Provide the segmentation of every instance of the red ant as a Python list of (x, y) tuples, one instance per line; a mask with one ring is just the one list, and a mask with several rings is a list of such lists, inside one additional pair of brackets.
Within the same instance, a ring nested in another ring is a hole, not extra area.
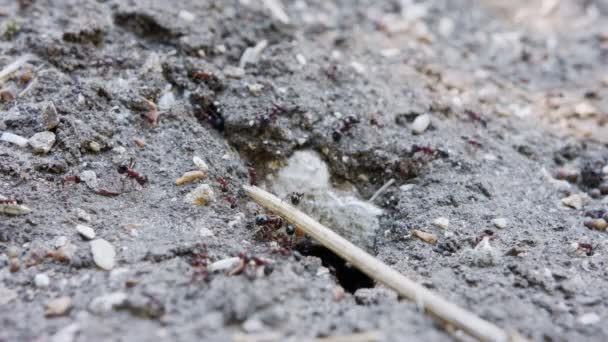
[(235, 197), (231, 196), (226, 196), (225, 199), (230, 205), (230, 209), (231, 208), (233, 209), (237, 207), (237, 201)]
[(380, 122), (380, 121), (378, 113), (374, 113), (376, 112), (370, 114), (371, 118), (370, 119), (370, 124), (377, 127), (381, 128), (385, 126)]
[(192, 254), (192, 258), (190, 261), (190, 265), (195, 269), (192, 276), (193, 280), (207, 280), (209, 275), (208, 270), (208, 256), (207, 252), (201, 252)]
[(21, 204), (22, 202), (21, 200), (15, 199), (0, 199), (0, 204)]
[(466, 111), (465, 109), (465, 114), (468, 116), (470, 120), (476, 122), (480, 122), (481, 124), (484, 128), (487, 127), (487, 123), (485, 119), (484, 120), (480, 114), (468, 109)]
[(81, 180), (79, 176), (77, 175), (70, 175), (64, 177), (62, 183), (64, 187), (67, 184), (72, 183), (77, 184), (81, 182)]
[(273, 268), (267, 261), (259, 257), (255, 256), (249, 256), (244, 252), (240, 252), (238, 256), (240, 259), (240, 263), (235, 268), (228, 272), (228, 275), (231, 276), (240, 274), (247, 269), (247, 265), (252, 261), (256, 267), (264, 266), (264, 274), (268, 275), (272, 272)]
[(444, 151), (427, 146), (413, 145), (412, 148), (411, 153), (412, 155), (418, 152), (421, 152), (422, 154), (434, 157), (448, 158), (448, 153)]
[(466, 140), (467, 143), (477, 148), (481, 148), (484, 146), (481, 143), (476, 140), (472, 139), (474, 138), (468, 138), (470, 137), (463, 136), (462, 139)]
[(268, 114), (258, 115), (258, 120), (261, 127), (267, 127), (270, 125), (275, 123), (277, 119), (278, 114), (285, 112), (284, 108), (276, 104), (275, 103)]
[(143, 186), (148, 180), (146, 176), (143, 176), (138, 173), (133, 169), (135, 165), (134, 160), (130, 159), (129, 163), (125, 165), (124, 164), (119, 166), (117, 170), (119, 174), (126, 174), (127, 178), (131, 178), (136, 180), (139, 184)]
[(581, 249), (585, 249), (586, 251), (586, 255), (589, 256), (593, 255), (593, 252), (594, 248), (592, 244), (588, 243), (578, 243), (578, 248)]
[(229, 185), (230, 185), (229, 181), (222, 177), (219, 177), (217, 180), (220, 185), (220, 189), (224, 192), (227, 192), (229, 189)]

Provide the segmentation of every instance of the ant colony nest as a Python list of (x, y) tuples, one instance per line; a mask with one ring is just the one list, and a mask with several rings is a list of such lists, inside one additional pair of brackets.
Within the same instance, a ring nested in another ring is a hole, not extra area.
[(330, 176), (327, 165), (314, 151), (296, 151), (287, 161), (287, 165), (276, 174), (269, 185), (270, 190), (281, 198), (288, 198), (291, 193), (302, 193), (304, 194), (297, 207), (353, 243), (367, 250), (372, 250), (374, 246), (374, 238), (379, 226), (378, 216), (382, 214), (382, 209), (366, 201), (359, 199), (356, 189), (351, 185), (349, 190), (335, 189), (330, 182)]

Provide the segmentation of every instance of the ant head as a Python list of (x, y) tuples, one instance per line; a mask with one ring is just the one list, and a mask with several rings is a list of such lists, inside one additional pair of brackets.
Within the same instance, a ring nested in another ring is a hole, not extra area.
[(127, 172), (128, 168), (128, 166), (126, 165), (120, 165), (117, 170), (119, 172), (117, 173), (123, 174)]

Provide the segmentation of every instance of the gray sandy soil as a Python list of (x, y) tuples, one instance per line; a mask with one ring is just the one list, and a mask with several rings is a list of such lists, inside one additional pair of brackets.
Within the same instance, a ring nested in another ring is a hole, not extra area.
[[(376, 331), (380, 341), (449, 340), (459, 336), (425, 314), (416, 305), (369, 281), (304, 237), (296, 238), (279, 230), (261, 234), (254, 219), (264, 211), (246, 198), (240, 186), (270, 180), (296, 150), (315, 151), (326, 163), (335, 185), (354, 187), (353, 195), (366, 200), (391, 179), (395, 182), (373, 201), (384, 211), (369, 243), (378, 258), (449, 300), (506, 329), (515, 329), (534, 341), (608, 340), (607, 245), (605, 221), (608, 201), (608, 4), (604, 1), (314, 1), (283, 1), (288, 22), (256, 0), (226, 1), (0, 0), (0, 66), (4, 67), (26, 55), (29, 60), (1, 83), (0, 134), (8, 132), (27, 139), (46, 130), (56, 137), (47, 153), (34, 141), (28, 146), (0, 140), (0, 192), (7, 206), (27, 206), (32, 212), (17, 216), (0, 213), (0, 341), (183, 340), (298, 341)], [(104, 271), (90, 249), (92, 243), (75, 230), (78, 224), (93, 228), (97, 239), (109, 241), (117, 255)], [(243, 253), (266, 260), (266, 265), (248, 265), (243, 273), (209, 272), (208, 265)], [(206, 177), (177, 187), (174, 182), (185, 172), (196, 170), (195, 155), (207, 163)], [(201, 184), (209, 184), (215, 199), (200, 207), (184, 199)], [(436, 235), (434, 246), (412, 235), (414, 229)], [(428, 115), (431, 123), (416, 133), (413, 128), (421, 115)], [(439, 217), (450, 219), (447, 230), (432, 224)], [(132, 173), (117, 172), (132, 159), (135, 163)]]

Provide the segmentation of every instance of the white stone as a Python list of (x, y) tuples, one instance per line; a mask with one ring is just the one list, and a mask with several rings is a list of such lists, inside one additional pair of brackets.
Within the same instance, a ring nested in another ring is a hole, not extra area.
[(76, 335), (80, 330), (80, 326), (76, 323), (72, 323), (57, 331), (51, 338), (50, 341), (53, 342), (73, 342), (75, 339)]
[(259, 333), (265, 330), (266, 330), (266, 328), (262, 321), (259, 320), (254, 318), (250, 318), (245, 321), (242, 325), (242, 330), (248, 333)]
[(102, 314), (111, 311), (113, 308), (122, 304), (127, 300), (127, 294), (123, 292), (115, 292), (108, 294), (104, 295), (94, 298), (91, 302), (89, 306), (89, 310), (94, 313), (98, 314)]
[(297, 61), (302, 65), (306, 65), (307, 63), (306, 58), (301, 54), (297, 54), (296, 57)]
[(46, 153), (50, 151), (55, 142), (56, 138), (54, 133), (45, 131), (34, 134), (28, 141), (29, 145), (31, 146), (34, 152), (39, 153)]
[(210, 237), (214, 236), (214, 234), (209, 228), (203, 227), (201, 229), (200, 227), (199, 233), (201, 237)]
[(91, 170), (86, 170), (81, 172), (79, 176), (81, 180), (82, 181), (90, 188), (95, 190), (98, 186), (98, 181), (97, 176), (95, 172)]
[(209, 272), (214, 272), (227, 270), (232, 269), (238, 265), (241, 261), (242, 260), (238, 257), (232, 257), (230, 258), (222, 259), (212, 263), (208, 268)]
[(84, 210), (80, 208), (76, 208), (75, 207), (74, 212), (77, 218), (81, 220), (86, 222), (90, 222), (92, 220), (90, 215)]
[(416, 186), (413, 184), (405, 184), (403, 185), (402, 185), (398, 188), (403, 192), (407, 192), (413, 189)]
[(179, 10), (178, 17), (181, 19), (187, 22), (193, 22), (196, 18), (196, 16), (191, 12), (183, 10), (181, 10), (180, 12)]
[(80, 235), (89, 240), (90, 240), (94, 239), (96, 235), (94, 229), (88, 226), (79, 224), (77, 225), (76, 226), (76, 230)]
[(501, 229), (505, 229), (508, 224), (508, 220), (505, 218), (497, 218), (493, 220), (492, 221), (493, 225), (498, 228)]
[(584, 202), (582, 196), (578, 194), (574, 194), (562, 199), (562, 204), (571, 208), (572, 208), (579, 210), (583, 208)]
[(431, 118), (429, 114), (423, 114), (416, 117), (416, 118), (412, 124), (412, 131), (416, 134), (420, 134), (424, 132), (430, 125), (431, 121)]
[(444, 217), (438, 217), (433, 221), (433, 225), (442, 229), (448, 229), (449, 225), (450, 222), (448, 218)]
[(574, 112), (584, 118), (584, 117), (591, 116), (597, 114), (597, 110), (594, 106), (587, 102), (582, 102), (578, 104), (574, 107)]
[(190, 203), (197, 205), (206, 205), (211, 202), (215, 200), (215, 196), (213, 191), (208, 184), (201, 184), (196, 188), (186, 195), (184, 201)]
[(580, 324), (585, 325), (590, 325), (598, 323), (601, 321), (600, 316), (593, 312), (590, 313), (587, 313), (580, 316), (579, 316), (577, 320)]
[(243, 68), (231, 66), (227, 66), (223, 71), (225, 76), (229, 78), (241, 79), (244, 75), (245, 77), (245, 71)]
[(28, 143), (28, 139), (18, 135), (8, 132), (4, 132), (0, 138), (1, 141), (12, 143), (21, 147), (25, 147)]
[(34, 283), (37, 288), (47, 288), (50, 284), (50, 280), (49, 278), (46, 274), (42, 273), (38, 273), (34, 278)]
[(608, 176), (608, 165), (604, 166), (602, 169), (602, 173), (606, 176)]
[(193, 162), (199, 169), (200, 170), (206, 173), (209, 171), (209, 168), (206, 162), (201, 158), (197, 156), (194, 156), (193, 158)]
[(59, 236), (54, 240), (53, 245), (55, 248), (59, 248), (65, 246), (68, 242), (68, 238), (65, 236)]
[(110, 270), (115, 267), (115, 262), (116, 252), (112, 244), (107, 241), (103, 239), (97, 239), (90, 242), (93, 259), (97, 266), (105, 270)]
[(268, 44), (268, 40), (262, 40), (253, 47), (246, 48), (241, 57), (239, 64), (239, 68), (243, 69), (249, 64), (256, 64), (262, 52)]

